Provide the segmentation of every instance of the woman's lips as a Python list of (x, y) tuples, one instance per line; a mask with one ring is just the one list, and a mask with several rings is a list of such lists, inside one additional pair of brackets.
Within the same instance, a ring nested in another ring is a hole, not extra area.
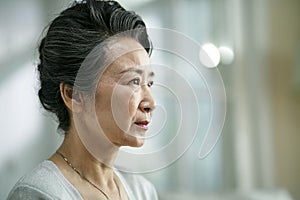
[(140, 121), (133, 123), (140, 128), (144, 130), (148, 130), (148, 126), (149, 122), (147, 121)]

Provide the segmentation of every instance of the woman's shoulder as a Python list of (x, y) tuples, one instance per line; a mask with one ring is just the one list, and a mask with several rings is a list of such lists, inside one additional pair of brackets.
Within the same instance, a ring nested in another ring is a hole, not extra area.
[(115, 170), (116, 173), (125, 188), (125, 189), (130, 197), (138, 200), (138, 199), (149, 200), (158, 200), (158, 196), (155, 188), (152, 183), (143, 176), (141, 175), (130, 173), (122, 172)]
[(36, 166), (32, 171), (28, 173), (19, 180), (13, 188), (8, 196), (8, 200), (11, 199), (61, 199), (61, 197), (66, 197), (62, 199), (70, 199), (70, 197), (78, 196), (79, 194), (63, 176), (59, 170), (53, 162), (48, 160), (45, 160)]

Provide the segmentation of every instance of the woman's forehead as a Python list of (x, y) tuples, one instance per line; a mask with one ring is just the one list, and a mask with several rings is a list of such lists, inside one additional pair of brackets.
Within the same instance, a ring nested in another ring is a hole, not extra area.
[(133, 68), (142, 68), (140, 69), (149, 68), (150, 66), (150, 59), (147, 53), (144, 49), (140, 50), (135, 50), (131, 52), (127, 53), (112, 61), (110, 65), (108, 65), (105, 71), (108, 73), (119, 73), (128, 69)]
[[(103, 64), (104, 68), (101, 76), (116, 76), (121, 72), (127, 69), (132, 68), (140, 68), (142, 69), (150, 67), (150, 59), (148, 54), (141, 44), (135, 40), (131, 38), (121, 37), (123, 38), (115, 38), (106, 43), (106, 50), (105, 56), (106, 58)], [(101, 50), (101, 48), (98, 49)]]

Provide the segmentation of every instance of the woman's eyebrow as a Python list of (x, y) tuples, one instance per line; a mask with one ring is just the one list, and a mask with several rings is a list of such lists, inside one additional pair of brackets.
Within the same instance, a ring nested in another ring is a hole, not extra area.
[[(133, 72), (141, 75), (144, 73), (144, 70), (132, 68), (130, 68), (125, 70), (124, 70), (119, 73), (122, 74), (129, 72)], [(149, 76), (153, 77), (155, 75), (154, 72), (150, 72), (149, 75)]]

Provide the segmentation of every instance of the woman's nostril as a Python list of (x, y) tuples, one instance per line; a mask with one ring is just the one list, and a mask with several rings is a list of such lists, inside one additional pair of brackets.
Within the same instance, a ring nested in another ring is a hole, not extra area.
[(151, 110), (151, 108), (144, 108), (145, 113), (146, 112), (150, 112)]

